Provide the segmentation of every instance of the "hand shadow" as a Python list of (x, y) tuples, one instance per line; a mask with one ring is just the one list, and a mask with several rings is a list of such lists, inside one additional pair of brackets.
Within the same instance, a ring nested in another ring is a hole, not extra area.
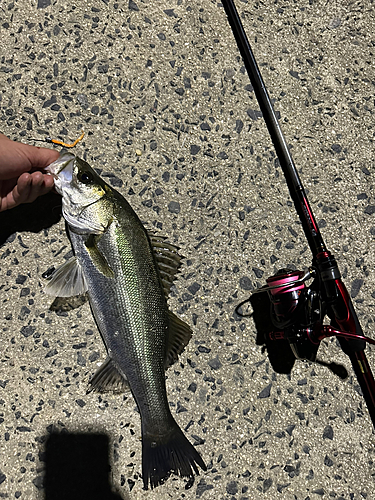
[(17, 232), (24, 232), (24, 231), (36, 233), (48, 228), (59, 221), (62, 213), (61, 208), (61, 197), (55, 193), (51, 192), (39, 197), (32, 203), (20, 205), (14, 208), (0, 213), (0, 246), (4, 244), (7, 240), (11, 239), (13, 234)]

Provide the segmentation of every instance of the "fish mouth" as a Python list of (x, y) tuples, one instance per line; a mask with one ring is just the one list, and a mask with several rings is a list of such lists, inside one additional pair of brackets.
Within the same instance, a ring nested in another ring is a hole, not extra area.
[(88, 233), (101, 234), (106, 230), (102, 224), (96, 223), (85, 216), (85, 211), (92, 205), (98, 202), (99, 198), (84, 204), (81, 199), (77, 199), (74, 195), (73, 174), (76, 165), (77, 157), (73, 154), (65, 150), (62, 150), (58, 159), (45, 168), (47, 174), (53, 176), (56, 190), (62, 197), (62, 208), (63, 216), (69, 225), (75, 232), (84, 234)]
[(63, 184), (70, 184), (72, 180), (74, 164), (76, 159), (76, 156), (66, 150), (62, 150), (58, 159), (54, 162), (49, 165), (45, 168), (46, 172), (54, 177), (55, 187), (56, 191), (61, 195), (63, 194), (62, 192)]

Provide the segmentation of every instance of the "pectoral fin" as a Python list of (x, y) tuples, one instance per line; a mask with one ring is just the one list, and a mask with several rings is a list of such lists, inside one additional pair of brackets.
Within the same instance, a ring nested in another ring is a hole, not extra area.
[(114, 278), (114, 273), (103, 254), (100, 252), (97, 246), (97, 243), (101, 237), (96, 235), (90, 235), (88, 239), (85, 244), (90, 257), (93, 263), (98, 270), (105, 276), (109, 278)]
[(90, 385), (88, 392), (94, 390), (101, 393), (110, 392), (121, 393), (130, 391), (130, 387), (127, 379), (119, 372), (111, 358), (107, 357), (105, 361), (99, 368), (92, 378), (89, 383)]
[(180, 319), (173, 313), (169, 310), (169, 323), (168, 338), (166, 356), (164, 365), (166, 369), (174, 363), (178, 358), (178, 357), (183, 351), (186, 346), (189, 342), (192, 335), (192, 332), (190, 328), (185, 322)]
[(85, 293), (88, 288), (83, 273), (82, 269), (77, 260), (76, 257), (71, 257), (68, 261), (55, 270), (44, 289), (45, 293), (57, 297), (67, 297), (76, 296)]

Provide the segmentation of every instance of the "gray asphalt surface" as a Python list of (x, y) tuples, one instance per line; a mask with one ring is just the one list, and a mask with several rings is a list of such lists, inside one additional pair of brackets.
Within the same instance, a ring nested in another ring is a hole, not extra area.
[[(235, 316), (234, 307), (278, 269), (286, 266), (303, 269), (310, 265), (311, 257), (265, 126), (220, 2), (89, 0), (75, 5), (61, 0), (4, 0), (0, 5), (0, 83), (1, 131), (13, 139), (33, 144), (32, 138), (54, 137), (72, 142), (84, 127), (86, 136), (73, 152), (101, 170), (103, 176), (125, 196), (147, 225), (181, 247), (185, 259), (169, 301), (171, 309), (191, 325), (195, 334), (177, 364), (167, 372), (167, 387), (172, 413), (209, 466), (187, 490), (185, 480), (173, 477), (152, 492), (142, 490), (140, 420), (131, 396), (86, 394), (88, 380), (107, 355), (87, 304), (55, 304), (43, 291), (42, 273), (71, 256), (57, 195), (48, 195), (32, 205), (1, 214), (0, 283), (1, 314), (0, 381), (0, 498), (44, 499), (54, 450), (46, 456), (47, 443), (79, 433), (107, 435), (110, 467), (109, 484), (118, 499), (214, 499), (357, 500), (374, 498), (375, 433), (348, 358), (343, 354), (334, 338), (321, 343), (319, 359), (344, 364), (350, 375), (344, 382), (323, 366), (297, 361), (290, 375), (275, 372), (257, 335), (253, 319)], [(306, 190), (328, 247), (336, 257), (366, 335), (373, 336), (375, 284), (374, 263), (374, 39), (375, 25), (373, 3), (364, 1), (236, 2)], [(98, 452), (72, 446), (62, 481), (67, 484), (81, 464), (105, 460), (102, 469), (107, 479), (105, 445)], [(373, 348), (367, 348), (368, 359), (375, 370)]]

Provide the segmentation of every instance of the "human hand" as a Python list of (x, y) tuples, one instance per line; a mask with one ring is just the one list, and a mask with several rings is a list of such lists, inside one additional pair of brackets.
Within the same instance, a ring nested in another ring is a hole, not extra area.
[(9, 209), (13, 208), (22, 203), (31, 203), (39, 196), (47, 193), (53, 188), (54, 182), (53, 177), (42, 172), (43, 169), (56, 160), (59, 156), (58, 152), (50, 149), (31, 146), (11, 140), (4, 135), (0, 133), (0, 212)]

